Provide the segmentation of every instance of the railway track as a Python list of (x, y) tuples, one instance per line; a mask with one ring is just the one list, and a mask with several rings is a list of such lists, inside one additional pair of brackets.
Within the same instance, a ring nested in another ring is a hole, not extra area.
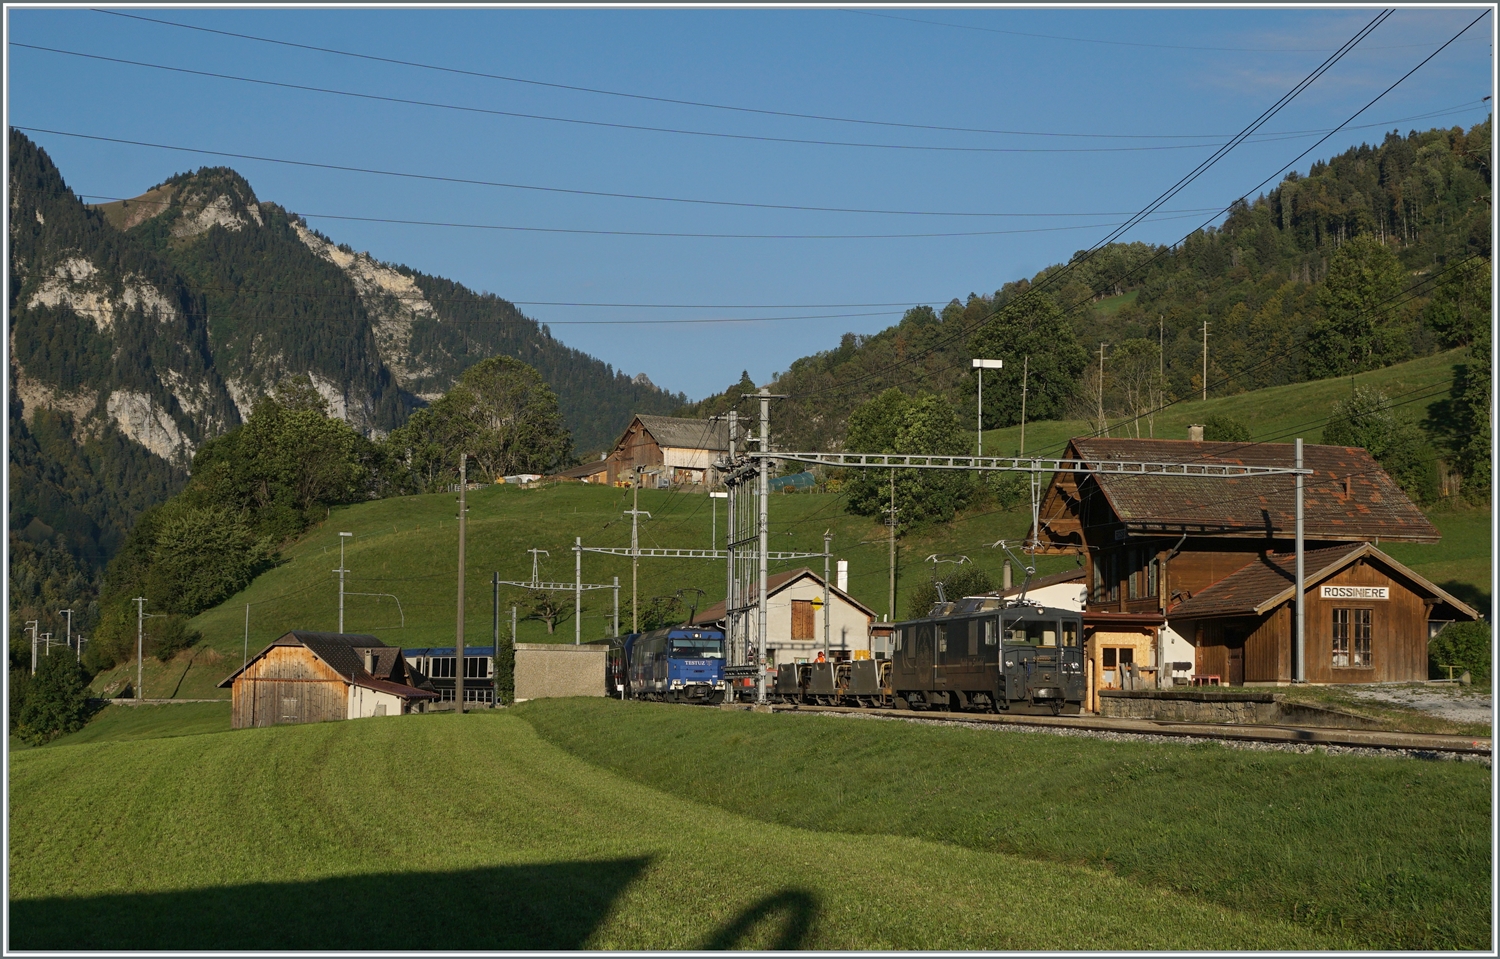
[(1214, 724), (1076, 715), (1067, 716), (991, 714), (786, 704), (772, 704), (771, 711), (865, 715), (882, 718), (913, 719), (959, 724), (1026, 726), (1094, 732), (1291, 745), (1326, 746), (1492, 756), (1492, 740), (1488, 738), (1320, 727), (1232, 724)]

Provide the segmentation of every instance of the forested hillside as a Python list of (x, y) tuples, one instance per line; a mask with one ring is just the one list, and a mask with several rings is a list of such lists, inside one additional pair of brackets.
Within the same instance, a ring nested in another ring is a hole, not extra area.
[[(975, 421), (975, 380), (969, 361), (976, 356), (1004, 359), (1005, 369), (985, 374), (985, 426), (1000, 427), (1020, 422), (1023, 375), (1029, 419), (1072, 417), (1115, 422), (1141, 415), (1142, 436), (1151, 429), (1149, 411), (1164, 402), (1202, 394), (1204, 323), (1207, 331), (1209, 397), (1383, 366), (1440, 349), (1483, 341), (1456, 399), (1476, 409), (1489, 408), (1490, 122), (1472, 128), (1389, 134), (1379, 146), (1361, 146), (1286, 179), (1267, 195), (1237, 203), (1221, 227), (1198, 231), (1176, 247), (1118, 243), (1002, 286), (994, 293), (910, 310), (898, 325), (871, 336), (845, 335), (837, 348), (798, 360), (772, 384), (772, 392), (790, 396), (773, 404), (773, 433), (785, 448), (839, 448), (850, 412), (890, 387), (936, 393), (949, 400), (972, 429)], [(722, 412), (748, 384), (744, 381), (685, 409), (688, 416)], [(1483, 453), (1454, 451), (1475, 468), (1488, 457), (1488, 430)]]
[(274, 203), (260, 201), (244, 178), (225, 167), (174, 176), (134, 199), (94, 207), (81, 203), (45, 152), (21, 133), (10, 130), (9, 440), (12, 643), (29, 619), (41, 619), (44, 632), (60, 621), (56, 610), (73, 607), (75, 630), (92, 632), (101, 573), (142, 514), (184, 487), (196, 451), (246, 421), (259, 398), (294, 378), (309, 383), (333, 413), (370, 439), (405, 425), (412, 411), (440, 399), (464, 372), (490, 356), (520, 357), (553, 389), (574, 450), (586, 452), (606, 446), (634, 412), (668, 412), (686, 401), (556, 341), (548, 330), (497, 296), (476, 294), (456, 283), (393, 266), (335, 244)]

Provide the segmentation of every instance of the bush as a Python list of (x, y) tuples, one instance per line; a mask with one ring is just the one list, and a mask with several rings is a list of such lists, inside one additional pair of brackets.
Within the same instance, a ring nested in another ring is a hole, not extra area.
[[(942, 580), (945, 597), (951, 601), (967, 596), (988, 592), (995, 587), (988, 573), (971, 563), (964, 563)], [(928, 580), (917, 586), (909, 596), (907, 602), (907, 617), (913, 619), (927, 617), (933, 604), (939, 602), (936, 581)]]
[(201, 632), (187, 627), (187, 618), (179, 615), (158, 616), (155, 623), (148, 621), (148, 628), (153, 653), (160, 662), (167, 662), (180, 651), (197, 645), (202, 639)]
[(89, 713), (87, 677), (75, 656), (68, 650), (59, 650), (41, 660), (21, 708), (16, 711), (15, 733), (24, 741), (33, 745), (41, 745), (63, 734), (76, 731), (86, 723)]
[(8, 732), (13, 735), (17, 730), (19, 717), (25, 706), (32, 684), (32, 678), (28, 669), (10, 669), (8, 678), (9, 693)]
[(1203, 425), (1205, 441), (1228, 442), (1248, 442), (1252, 438), (1249, 428), (1239, 421), (1224, 415), (1214, 415), (1206, 418)]
[(1482, 621), (1453, 623), (1447, 626), (1429, 642), (1430, 675), (1434, 678), (1448, 678), (1448, 669), (1438, 667), (1455, 666), (1455, 675), (1466, 669), (1477, 684), (1487, 682), (1491, 676), (1491, 625)]

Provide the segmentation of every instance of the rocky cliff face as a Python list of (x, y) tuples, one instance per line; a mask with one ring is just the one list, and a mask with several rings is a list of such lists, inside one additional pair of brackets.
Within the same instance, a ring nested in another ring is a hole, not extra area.
[[(514, 356), (537, 368), (555, 392), (580, 450), (604, 447), (635, 412), (670, 412), (685, 400), (555, 341), (543, 327), (498, 298), (339, 246), (275, 203), (260, 201), (244, 178), (224, 167), (176, 176), (134, 199), (90, 207), (75, 197), (43, 150), (11, 130), (10, 317), (13, 449), (43, 425), (47, 437), (68, 436), (72, 444), (39, 443), (24, 481), (40, 488), (66, 473), (94, 476), (102, 469), (151, 478), (145, 505), (179, 485), (202, 441), (243, 423), (257, 399), (290, 376), (307, 376), (336, 414), (372, 437), (401, 425), (414, 407), (440, 397), (470, 365), (495, 354)], [(75, 499), (60, 485), (50, 494), (12, 498), (12, 528), (66, 528), (63, 504), (48, 514), (46, 503)], [(96, 517), (72, 524), (80, 540), (102, 536)], [(92, 443), (131, 463), (90, 460)]]

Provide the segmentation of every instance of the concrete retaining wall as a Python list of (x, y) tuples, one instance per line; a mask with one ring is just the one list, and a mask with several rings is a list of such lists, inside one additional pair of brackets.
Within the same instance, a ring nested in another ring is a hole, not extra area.
[(532, 699), (577, 696), (603, 696), (605, 692), (606, 647), (602, 646), (559, 644), (519, 644), (515, 645), (515, 697), (518, 702)]
[(1226, 723), (1317, 726), (1351, 729), (1378, 728), (1379, 724), (1347, 712), (1306, 704), (1285, 702), (1282, 695), (1268, 692), (1193, 690), (1099, 690), (1100, 715), (1108, 717), (1201, 723)]

